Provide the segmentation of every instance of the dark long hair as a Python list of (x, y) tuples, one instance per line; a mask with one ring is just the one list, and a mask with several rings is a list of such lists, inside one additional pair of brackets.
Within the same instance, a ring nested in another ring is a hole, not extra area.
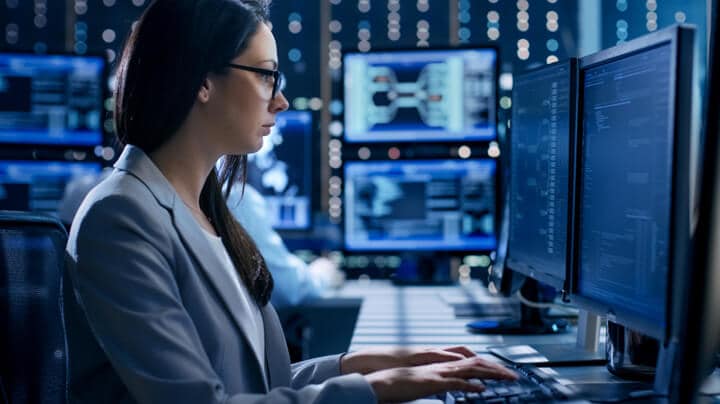
[[(209, 73), (227, 74), (226, 64), (245, 50), (250, 39), (258, 29), (259, 24), (268, 22), (269, 0), (155, 0), (145, 11), (129, 36), (118, 65), (115, 112), (116, 134), (121, 145), (131, 144), (150, 154), (168, 141), (184, 122), (192, 107), (203, 82)], [(269, 301), (273, 286), (273, 280), (255, 244), (229, 211), (226, 202), (232, 184), (241, 172), (245, 177), (246, 167), (246, 156), (226, 156), (220, 176), (214, 168), (205, 181), (200, 198), (200, 207), (210, 220), (225, 246), (240, 277), (257, 303), (263, 307)], [(227, 184), (226, 192), (222, 192), (222, 184)]]

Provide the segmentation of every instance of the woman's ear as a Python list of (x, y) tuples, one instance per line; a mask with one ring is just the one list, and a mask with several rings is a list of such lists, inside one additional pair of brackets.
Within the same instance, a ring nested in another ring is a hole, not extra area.
[(198, 92), (197, 96), (197, 100), (202, 103), (206, 103), (209, 101), (211, 90), (212, 92), (212, 83), (210, 79), (206, 77), (203, 81), (203, 82)]

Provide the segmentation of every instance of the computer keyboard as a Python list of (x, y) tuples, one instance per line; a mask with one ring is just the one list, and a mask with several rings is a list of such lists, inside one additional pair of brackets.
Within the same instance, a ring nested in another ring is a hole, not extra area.
[(495, 380), (490, 379), (478, 381), (487, 387), (485, 391), (479, 393), (471, 392), (450, 392), (446, 394), (445, 404), (506, 403), (545, 403), (570, 399), (575, 394), (573, 390), (559, 383), (550, 377), (535, 371), (529, 367), (511, 367), (520, 377), (517, 381)]

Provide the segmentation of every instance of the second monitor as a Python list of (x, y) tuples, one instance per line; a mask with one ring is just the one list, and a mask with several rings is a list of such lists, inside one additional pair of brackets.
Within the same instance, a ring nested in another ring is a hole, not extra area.
[[(541, 282), (559, 291), (565, 291), (571, 239), (571, 211), (573, 158), (577, 63), (573, 58), (524, 73), (516, 77), (513, 91), (514, 107), (508, 154), (510, 158), (507, 203), (507, 251), (502, 274), (495, 268), (492, 276), (505, 278), (505, 288), (520, 287), (521, 296), (535, 302), (551, 303), (556, 293), (537, 284)], [(558, 333), (567, 329), (566, 320), (548, 318), (546, 309), (539, 309), (529, 303), (522, 306), (520, 317), (501, 321), (480, 321), (467, 324), (471, 331), (483, 333), (526, 334)], [(571, 347), (561, 346), (562, 361), (574, 360), (578, 356), (588, 361), (588, 354), (566, 355)], [(525, 275), (527, 279), (511, 282), (513, 272)], [(548, 353), (544, 353), (544, 361), (557, 360)], [(523, 351), (523, 360), (527, 362), (529, 348)], [(532, 354), (533, 362), (541, 354)], [(521, 360), (511, 356), (512, 362)], [(514, 291), (502, 290), (507, 294)], [(514, 346), (510, 351), (518, 351)]]
[(518, 76), (514, 86), (514, 104), (510, 147), (509, 202), (509, 231), (507, 267), (561, 290), (565, 290), (566, 273), (568, 266), (571, 222), (572, 172), (575, 114), (575, 82), (576, 59), (570, 59)]

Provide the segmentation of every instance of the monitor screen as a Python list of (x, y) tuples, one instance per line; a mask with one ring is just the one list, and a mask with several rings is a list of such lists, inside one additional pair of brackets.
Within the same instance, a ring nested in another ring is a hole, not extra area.
[(277, 115), (276, 124), (263, 142), (263, 146), (258, 152), (248, 155), (248, 182), (265, 197), (273, 227), (277, 229), (308, 229), (311, 223), (311, 201), (310, 197), (312, 172), (312, 118), (309, 112), (289, 111)]
[(57, 55), (11, 54), (0, 53), (0, 143), (56, 145), (96, 145), (102, 142), (102, 132), (103, 97), (105, 82), (105, 60), (101, 57)]
[(567, 61), (547, 66), (516, 77), (514, 81), (513, 98), (512, 133), (510, 137), (509, 201), (509, 231), (507, 264), (509, 268), (561, 289), (566, 279), (568, 252), (568, 239), (571, 154), (574, 114), (574, 61)]
[(479, 49), (465, 49), (397, 51), (345, 54), (344, 59), (344, 78), (345, 140), (349, 142), (447, 141), (484, 140), (494, 139), (496, 135), (497, 51), (492, 48)]
[(66, 184), (74, 177), (90, 174), (98, 174), (101, 169), (101, 163), (41, 161), (7, 161), (0, 161), (0, 209), (5, 210), (32, 211), (56, 214), (59, 203), (63, 196)]
[(674, 101), (674, 51), (669, 41), (602, 63), (591, 65), (581, 72), (583, 93), (582, 120), (582, 151), (580, 172), (578, 269), (577, 294), (600, 303), (613, 311), (633, 314), (661, 328), (665, 328), (672, 212)]
[(495, 181), (496, 161), (489, 160), (383, 161), (349, 162), (345, 164), (344, 195), (345, 246), (347, 250), (361, 251), (378, 250), (491, 250), (497, 247), (494, 228), (496, 203)]

